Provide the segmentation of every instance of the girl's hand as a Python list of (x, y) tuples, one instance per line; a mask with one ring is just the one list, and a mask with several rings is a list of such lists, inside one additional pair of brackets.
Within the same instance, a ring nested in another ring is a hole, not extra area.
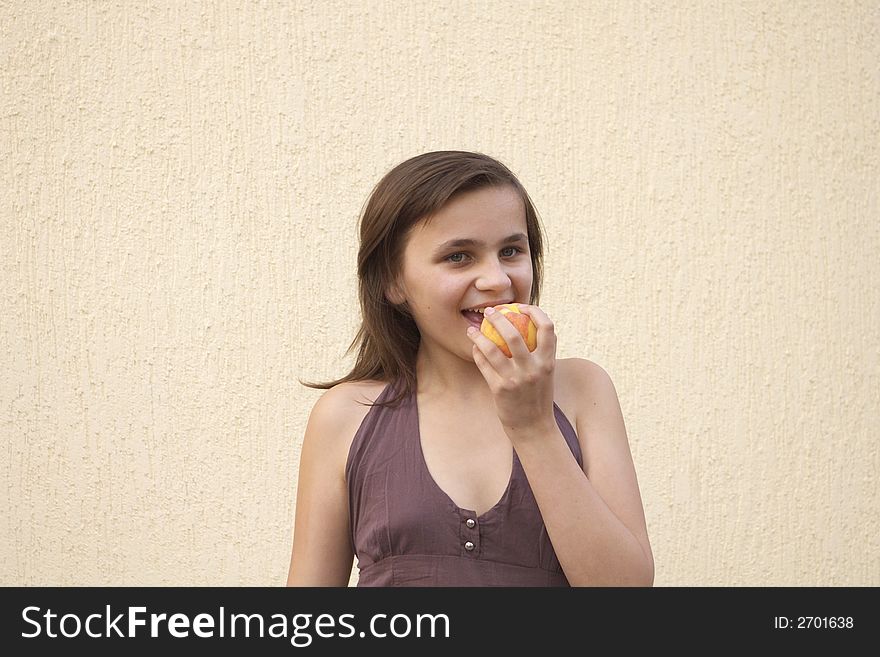
[(494, 398), (497, 413), (502, 425), (513, 441), (517, 435), (525, 435), (536, 429), (545, 430), (556, 425), (553, 411), (556, 340), (553, 323), (541, 309), (533, 305), (518, 304), (520, 311), (529, 316), (537, 327), (537, 346), (534, 352), (529, 351), (519, 332), (500, 311), (486, 312), (485, 317), (505, 340), (512, 354), (509, 358), (491, 341), (476, 328), (468, 329), (468, 335), (474, 344), (472, 349), (475, 362), (488, 384)]

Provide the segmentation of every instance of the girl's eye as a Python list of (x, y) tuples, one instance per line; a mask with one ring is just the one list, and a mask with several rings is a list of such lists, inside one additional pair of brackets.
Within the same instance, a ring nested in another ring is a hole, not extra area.
[[(446, 257), (445, 260), (454, 264), (461, 264), (465, 262), (465, 258), (470, 257), (465, 252), (457, 252)], [(502, 257), (509, 258), (516, 256), (518, 254), (524, 252), (521, 248), (512, 246), (501, 249), (501, 253)]]

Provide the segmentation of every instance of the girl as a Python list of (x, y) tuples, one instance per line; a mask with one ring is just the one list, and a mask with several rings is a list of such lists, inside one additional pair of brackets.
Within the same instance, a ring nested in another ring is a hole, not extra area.
[[(543, 241), (536, 212), (521, 182), (501, 163), (480, 153), (441, 151), (413, 157), (391, 170), (374, 189), (361, 218), (358, 269), (362, 324), (350, 348), (359, 347), (351, 373), (328, 384), (305, 384), (327, 390), (314, 405), (305, 432), (299, 472), (293, 546), (288, 581), (290, 586), (344, 586), (349, 582), (353, 556), (357, 556), (360, 586), (650, 586), (653, 582), (653, 560), (638, 486), (616, 390), (605, 370), (583, 358), (557, 360), (554, 324), (537, 305), (541, 283)], [(530, 352), (518, 331), (493, 305), (516, 302), (537, 326), (537, 348)], [(485, 316), (510, 346), (510, 358), (477, 329)]]

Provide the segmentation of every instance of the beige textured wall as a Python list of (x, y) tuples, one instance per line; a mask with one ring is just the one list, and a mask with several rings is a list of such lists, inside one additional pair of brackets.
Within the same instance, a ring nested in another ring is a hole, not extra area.
[(559, 355), (591, 358), (607, 369), (618, 387), (638, 472), (661, 585), (880, 585), (878, 462), (880, 251), (880, 11), (876, 2), (405, 2), (27, 2), (0, 2), (0, 267), (0, 421), (2, 429), (0, 584), (263, 585), (284, 582), (291, 543), (296, 465), (308, 411), (318, 395), (295, 380), (340, 375), (351, 361), (341, 357), (356, 328), (355, 220), (373, 184), (394, 164), (425, 150), (459, 148), (495, 154), (520, 175), (543, 217), (550, 238), (544, 307), (558, 325)]

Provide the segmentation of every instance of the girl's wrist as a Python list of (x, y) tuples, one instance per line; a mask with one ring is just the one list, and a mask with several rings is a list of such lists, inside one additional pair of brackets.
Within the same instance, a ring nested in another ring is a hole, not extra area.
[(546, 440), (548, 435), (551, 435), (558, 431), (554, 415), (551, 413), (549, 417), (545, 417), (527, 422), (520, 422), (506, 423), (502, 420), (502, 425), (505, 432), (513, 443), (527, 441), (529, 442)]

